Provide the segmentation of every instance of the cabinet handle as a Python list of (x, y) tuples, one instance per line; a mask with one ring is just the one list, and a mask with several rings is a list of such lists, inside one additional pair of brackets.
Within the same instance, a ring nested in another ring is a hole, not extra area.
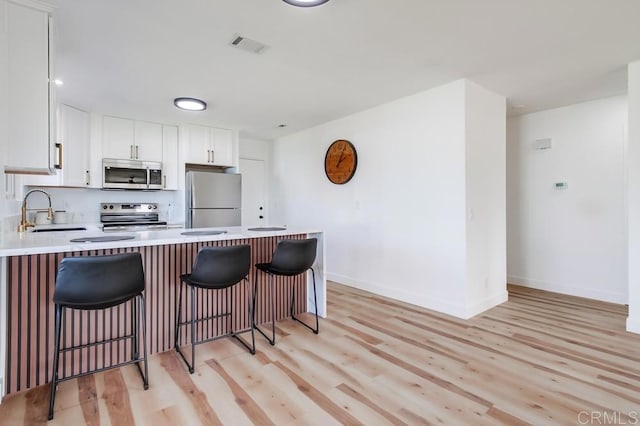
[(166, 183), (166, 175), (163, 175), (163, 188), (167, 189), (166, 188), (167, 186)]
[(214, 150), (211, 150), (211, 163), (215, 163), (215, 154)]
[(58, 169), (62, 169), (63, 165), (63, 147), (61, 143), (56, 143), (55, 146), (56, 149), (58, 154), (57, 164), (55, 164), (54, 168)]
[(210, 163), (211, 161), (211, 150), (207, 150), (207, 162)]
[(139, 159), (139, 152), (138, 150), (139, 146), (137, 145), (135, 145), (135, 159)]
[(88, 169), (86, 172), (86, 185), (89, 186), (90, 184), (90, 172)]
[(133, 149), (133, 145), (130, 145), (130, 159), (134, 159)]

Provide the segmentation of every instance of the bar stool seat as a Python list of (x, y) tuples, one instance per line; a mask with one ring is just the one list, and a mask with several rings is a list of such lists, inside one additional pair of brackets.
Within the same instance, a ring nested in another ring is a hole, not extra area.
[[(248, 298), (249, 321), (250, 325), (248, 329), (237, 331), (233, 328), (234, 288), (237, 283), (245, 280), (247, 295), (250, 291), (250, 286), (247, 278), (251, 264), (251, 250), (249, 245), (236, 245), (238, 246), (215, 247), (203, 247), (198, 253), (191, 273), (180, 275), (181, 281), (177, 308), (174, 347), (187, 366), (190, 373), (194, 374), (195, 358), (195, 345), (230, 336), (236, 338), (251, 354), (255, 354), (255, 340), (253, 326), (253, 307), (251, 297)], [(209, 290), (224, 290), (230, 287), (230, 296), (229, 311), (196, 319), (196, 289)], [(226, 334), (196, 341), (195, 323), (201, 321), (229, 316), (232, 320), (227, 322), (228, 329)], [(191, 325), (191, 362), (188, 361), (179, 346), (180, 336), (180, 331), (183, 325)], [(182, 283), (191, 288), (191, 319), (181, 322), (182, 296), (184, 287)], [(251, 344), (240, 338), (237, 333), (251, 331)]]
[[(55, 307), (55, 332), (54, 343), (55, 349), (50, 393), (49, 420), (53, 419), (56, 389), (59, 382), (128, 364), (135, 363), (141, 376), (145, 390), (149, 388), (145, 323), (146, 325), (144, 293), (145, 281), (141, 255), (137, 252), (111, 255), (67, 257), (60, 262), (57, 272), (53, 300)], [(120, 305), (131, 300), (131, 335), (107, 338), (103, 340), (64, 348), (60, 348), (60, 336), (66, 309), (83, 310), (101, 310)], [(59, 353), (125, 340), (132, 339), (131, 360), (114, 365), (58, 379), (59, 361)], [(138, 308), (141, 313), (143, 358), (139, 358), (139, 334), (140, 324), (137, 317)], [(144, 374), (140, 364), (144, 360)]]
[(287, 239), (279, 241), (273, 254), (271, 262), (265, 263), (259, 263), (255, 265), (256, 269), (254, 275), (254, 297), (253, 302), (254, 306), (253, 311), (255, 315), (255, 307), (257, 291), (257, 274), (258, 270), (268, 274), (269, 280), (271, 307), (271, 338), (265, 332), (255, 324), (255, 317), (254, 320), (254, 328), (259, 332), (268, 340), (271, 345), (275, 345), (275, 293), (273, 281), (273, 276), (295, 276), (311, 270), (313, 279), (313, 288), (315, 312), (315, 327), (310, 326), (298, 318), (294, 314), (295, 286), (291, 285), (291, 297), (289, 310), (291, 318), (300, 323), (310, 330), (315, 334), (319, 334), (319, 328), (317, 300), (315, 277), (315, 272), (312, 266), (316, 259), (317, 243), (317, 238), (308, 238), (310, 239), (297, 240)]

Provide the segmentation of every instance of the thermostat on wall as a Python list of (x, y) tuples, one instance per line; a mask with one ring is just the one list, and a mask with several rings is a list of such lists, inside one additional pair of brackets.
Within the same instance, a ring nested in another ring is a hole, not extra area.
[(546, 138), (542, 139), (539, 139), (535, 140), (533, 145), (535, 150), (539, 150), (550, 149), (552, 146), (552, 142), (551, 138)]
[(554, 183), (554, 188), (557, 189), (567, 189), (568, 185), (568, 183), (566, 182), (558, 182)]

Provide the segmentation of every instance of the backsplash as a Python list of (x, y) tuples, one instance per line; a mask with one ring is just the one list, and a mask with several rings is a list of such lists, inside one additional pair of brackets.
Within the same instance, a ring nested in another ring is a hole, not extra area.
[[(143, 202), (158, 202), (160, 219), (172, 223), (179, 223), (184, 222), (184, 191), (136, 191), (71, 188), (43, 187), (30, 187), (29, 189), (42, 189), (51, 195), (53, 210), (63, 210), (73, 213), (73, 223), (98, 223), (100, 219), (99, 203), (110, 202), (128, 203)], [(46, 197), (33, 194), (29, 199), (29, 208), (47, 208)]]

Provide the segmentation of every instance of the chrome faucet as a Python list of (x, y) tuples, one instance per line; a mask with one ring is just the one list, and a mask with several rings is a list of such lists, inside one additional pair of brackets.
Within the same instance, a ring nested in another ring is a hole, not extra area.
[(46, 192), (42, 190), (38, 189), (34, 189), (29, 191), (25, 196), (22, 203), (21, 212), (21, 222), (17, 230), (19, 232), (25, 232), (29, 227), (33, 227), (35, 225), (32, 223), (27, 221), (27, 210), (37, 210), (39, 209), (27, 209), (27, 200), (30, 195), (35, 192), (40, 192), (47, 196), (49, 205), (48, 210), (48, 216), (49, 220), (53, 220), (53, 213), (51, 199), (50, 195)]

